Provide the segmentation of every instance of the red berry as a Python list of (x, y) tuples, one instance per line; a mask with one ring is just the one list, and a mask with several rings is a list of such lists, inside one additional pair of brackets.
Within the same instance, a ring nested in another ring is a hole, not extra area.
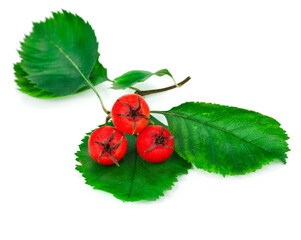
[(111, 113), (113, 122), (116, 128), (120, 131), (124, 133), (131, 134), (136, 134), (142, 131), (147, 125), (150, 120), (150, 113), (148, 105), (142, 97), (136, 94), (128, 94), (119, 98), (114, 104)]
[(106, 165), (110, 165), (115, 164), (119, 167), (118, 161), (125, 155), (127, 147), (127, 141), (123, 134), (114, 128), (110, 126), (102, 126), (93, 132), (90, 137), (88, 143), (88, 147), (90, 156), (96, 161), (101, 164)]
[(136, 144), (139, 155), (145, 160), (152, 163), (159, 163), (164, 161), (169, 158), (173, 151), (174, 142), (173, 137), (168, 130), (161, 126), (155, 125), (151, 125), (146, 128), (138, 135)]

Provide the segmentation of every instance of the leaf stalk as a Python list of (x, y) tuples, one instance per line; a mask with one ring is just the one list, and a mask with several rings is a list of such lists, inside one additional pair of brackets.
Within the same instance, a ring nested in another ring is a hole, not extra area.
[(88, 79), (83, 75), (82, 75), (85, 80), (89, 86), (94, 92), (97, 96), (101, 104), (103, 110), (106, 114), (110, 114), (110, 110), (109, 112), (105, 107), (103, 102), (99, 94), (90, 80)]
[(189, 75), (187, 78), (177, 84), (167, 87), (163, 88), (150, 90), (141, 91), (137, 91), (134, 93), (141, 95), (139, 96), (144, 96), (156, 93), (164, 92), (169, 90), (173, 90), (172, 89), (180, 87), (189, 81), (191, 78)]

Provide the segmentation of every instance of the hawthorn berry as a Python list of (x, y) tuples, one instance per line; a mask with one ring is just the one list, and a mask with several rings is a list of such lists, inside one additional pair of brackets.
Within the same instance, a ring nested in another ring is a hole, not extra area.
[(90, 137), (88, 143), (88, 147), (90, 156), (96, 161), (101, 164), (106, 165), (110, 165), (115, 164), (119, 167), (118, 161), (125, 155), (127, 147), (127, 141), (123, 134), (114, 128), (110, 126), (102, 126), (93, 132)]
[(164, 161), (169, 158), (173, 151), (174, 142), (173, 137), (169, 131), (165, 128), (161, 126), (157, 125), (152, 125), (147, 127), (138, 135), (136, 143), (137, 149), (140, 156), (145, 160), (152, 163), (159, 163)]
[(131, 134), (136, 134), (142, 131), (147, 125), (150, 120), (150, 113), (149, 108), (146, 102), (140, 95), (136, 94), (128, 94), (119, 98), (114, 104), (111, 111), (112, 119), (113, 123), (118, 130), (124, 133)]

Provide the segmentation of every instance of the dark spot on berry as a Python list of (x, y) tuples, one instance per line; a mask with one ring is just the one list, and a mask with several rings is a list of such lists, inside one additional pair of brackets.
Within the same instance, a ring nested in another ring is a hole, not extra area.
[(156, 137), (155, 142), (157, 145), (161, 145), (159, 144), (164, 145), (166, 144), (166, 138), (162, 135), (160, 135)]
[(104, 144), (104, 148), (103, 151), (106, 152), (110, 153), (112, 150), (111, 145), (109, 143), (105, 143), (107, 144)]

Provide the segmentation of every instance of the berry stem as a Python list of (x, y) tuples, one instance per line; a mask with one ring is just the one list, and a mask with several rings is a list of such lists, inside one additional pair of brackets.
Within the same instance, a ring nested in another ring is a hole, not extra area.
[(139, 96), (144, 96), (156, 93), (158, 93), (170, 90), (175, 88), (180, 87), (186, 83), (192, 78), (188, 76), (187, 78), (177, 84), (167, 87), (158, 89), (148, 90), (142, 91), (138, 90), (134, 93), (141, 95)]
[(107, 124), (111, 118), (112, 117), (111, 113), (108, 113), (108, 115), (106, 117), (105, 125), (107, 125)]

